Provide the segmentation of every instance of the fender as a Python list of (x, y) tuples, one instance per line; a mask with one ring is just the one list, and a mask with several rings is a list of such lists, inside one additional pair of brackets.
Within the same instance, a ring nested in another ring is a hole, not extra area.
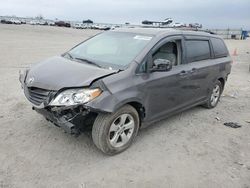
[[(112, 113), (124, 105), (132, 102), (136, 102), (141, 104), (144, 107), (142, 99), (135, 95), (132, 95), (132, 93), (126, 92), (125, 91), (122, 95), (116, 94), (112, 94), (108, 91), (104, 91), (98, 98), (84, 105), (86, 107), (94, 111), (104, 112), (108, 113)], [(138, 93), (137, 94), (138, 96)]]

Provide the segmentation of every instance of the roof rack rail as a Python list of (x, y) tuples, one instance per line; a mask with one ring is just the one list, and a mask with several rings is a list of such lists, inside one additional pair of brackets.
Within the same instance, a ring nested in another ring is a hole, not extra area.
[(138, 27), (147, 28), (154, 28), (169, 29), (183, 30), (188, 31), (194, 31), (205, 32), (211, 34), (216, 34), (216, 33), (210, 30), (206, 29), (207, 30), (202, 29), (187, 27), (172, 27), (168, 26), (170, 27), (164, 26), (166, 27), (158, 26), (140, 26)]
[(217, 34), (207, 29), (206, 30), (202, 29), (194, 28), (185, 27), (181, 27), (179, 28), (174, 28), (176, 29), (190, 31), (197, 31), (204, 32), (212, 34)]

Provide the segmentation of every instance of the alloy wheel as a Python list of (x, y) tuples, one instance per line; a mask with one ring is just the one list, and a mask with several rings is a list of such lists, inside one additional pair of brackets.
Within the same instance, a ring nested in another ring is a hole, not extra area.
[(116, 147), (121, 147), (125, 145), (131, 138), (135, 129), (135, 122), (133, 117), (129, 114), (121, 114), (114, 120), (110, 127), (109, 134), (109, 141), (111, 145), (112, 146), (118, 148)]
[(213, 89), (210, 100), (211, 101), (211, 105), (214, 106), (216, 105), (219, 99), (220, 95), (220, 86), (219, 85), (215, 85), (215, 87)]

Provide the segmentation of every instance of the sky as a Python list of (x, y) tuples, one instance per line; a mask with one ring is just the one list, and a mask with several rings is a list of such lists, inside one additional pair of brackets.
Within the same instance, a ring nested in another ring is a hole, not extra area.
[(250, 29), (250, 0), (180, 0), (88, 0), (90, 1), (84, 0), (0, 0), (0, 15), (13, 15), (25, 17), (33, 17), (40, 14), (47, 18), (52, 19), (81, 21), (85, 19), (90, 19), (97, 23), (123, 23), (128, 22), (132, 24), (139, 24), (144, 20), (151, 20), (160, 21), (170, 17), (176, 22), (187, 23), (202, 23), (204, 28), (237, 28)]

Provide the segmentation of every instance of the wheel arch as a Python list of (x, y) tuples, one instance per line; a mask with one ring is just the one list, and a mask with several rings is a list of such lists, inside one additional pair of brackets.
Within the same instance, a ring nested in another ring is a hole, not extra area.
[(225, 83), (225, 79), (222, 77), (221, 77), (217, 79), (221, 82), (222, 86), (222, 90), (224, 90)]
[(141, 103), (136, 101), (134, 101), (126, 103), (128, 104), (135, 108), (139, 115), (140, 121), (140, 126), (141, 124), (142, 119), (143, 120), (146, 115), (145, 112), (145, 108)]
[(140, 124), (141, 126), (141, 121), (145, 118), (146, 114), (146, 111), (144, 106), (141, 101), (135, 100), (135, 99), (133, 100), (126, 101), (128, 100), (126, 100), (116, 105), (115, 109), (113, 110), (115, 111), (125, 105), (127, 105), (127, 104), (132, 106), (138, 113), (140, 120)]

